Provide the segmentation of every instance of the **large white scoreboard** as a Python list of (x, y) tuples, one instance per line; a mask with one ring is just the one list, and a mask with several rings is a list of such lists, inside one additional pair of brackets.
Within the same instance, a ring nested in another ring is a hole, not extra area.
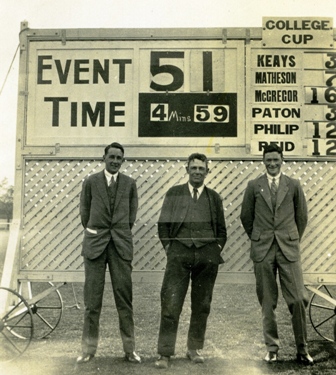
[(237, 125), (244, 122), (245, 97), (244, 92), (244, 45), (242, 41), (228, 41), (225, 45), (220, 41), (159, 41), (69, 41), (63, 46), (53, 42), (38, 42), (32, 43), (29, 62), (27, 130), (27, 145), (43, 146), (58, 143), (62, 145), (90, 145), (105, 144), (108, 139), (114, 138), (125, 144), (136, 145), (142, 144), (181, 145), (192, 143), (207, 147), (210, 141), (224, 145), (245, 145), (244, 126)]
[(57, 152), (82, 147), (99, 147), (115, 139), (126, 145), (133, 156), (184, 156), (196, 148), (212, 157), (251, 158), (262, 154), (263, 147), (271, 141), (280, 145), (288, 157), (313, 159), (323, 157), (327, 158), (336, 156), (336, 54), (332, 18), (314, 17), (297, 18), (264, 17), (262, 29), (231, 29), (94, 30), (64, 30), (57, 33), (45, 31), (40, 35), (38, 30), (22, 34), (29, 49), (24, 67), (25, 91), (25, 113), (22, 117), (23, 147), (33, 154), (37, 150), (57, 146)]

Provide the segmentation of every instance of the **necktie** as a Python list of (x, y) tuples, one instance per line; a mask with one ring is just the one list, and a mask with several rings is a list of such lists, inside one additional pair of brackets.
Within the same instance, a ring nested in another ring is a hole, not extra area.
[(193, 188), (193, 199), (195, 203), (197, 200), (198, 189), (197, 188)]
[(276, 195), (277, 193), (277, 189), (276, 180), (277, 179), (273, 178), (271, 184), (271, 191), (273, 195)]
[(271, 197), (272, 201), (273, 209), (275, 209), (276, 203), (277, 191), (277, 187), (276, 180), (277, 179), (273, 178), (271, 184)]
[(113, 176), (112, 175), (109, 183), (109, 187), (112, 187), (115, 181)]

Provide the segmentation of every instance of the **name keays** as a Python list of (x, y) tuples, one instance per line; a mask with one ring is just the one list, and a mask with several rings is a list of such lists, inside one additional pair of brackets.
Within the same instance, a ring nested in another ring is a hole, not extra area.
[(291, 67), (291, 68), (296, 66), (295, 56), (293, 55), (257, 55), (257, 66), (260, 67)]

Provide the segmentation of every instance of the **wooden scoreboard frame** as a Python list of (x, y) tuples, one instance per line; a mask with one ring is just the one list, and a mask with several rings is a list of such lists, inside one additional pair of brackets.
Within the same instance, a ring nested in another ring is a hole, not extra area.
[[(300, 180), (306, 193), (310, 214), (310, 222), (302, 246), (305, 277), (310, 281), (332, 280), (335, 276), (336, 251), (331, 247), (335, 239), (333, 228), (335, 204), (333, 186), (336, 137), (336, 35), (331, 18), (267, 18), (263, 19), (263, 28), (150, 29), (29, 29), (27, 23), (23, 22), (20, 37), (20, 65), (17, 121), (14, 214), (1, 284), (7, 287), (20, 280), (41, 280), (83, 281), (83, 270), (80, 249), (82, 234), (78, 209), (78, 199), (83, 179), (87, 175), (102, 169), (102, 152), (106, 144), (116, 140), (125, 145), (126, 159), (122, 172), (136, 178), (140, 200), (140, 207), (134, 231), (135, 245), (134, 280), (156, 280), (161, 277), (165, 266), (165, 257), (158, 239), (156, 223), (164, 195), (170, 186), (186, 181), (185, 158), (194, 151), (205, 153), (209, 157), (211, 171), (206, 182), (222, 194), (229, 237), (223, 256), (226, 262), (220, 269), (219, 281), (253, 282), (248, 240), (239, 221), (241, 199), (248, 180), (263, 173), (261, 158), (263, 145), (273, 141), (284, 148), (286, 160), (283, 172)], [(320, 248), (322, 232), (325, 246)]]

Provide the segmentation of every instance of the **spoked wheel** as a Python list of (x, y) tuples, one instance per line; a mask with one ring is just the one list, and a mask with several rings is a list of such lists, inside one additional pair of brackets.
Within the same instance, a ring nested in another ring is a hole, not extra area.
[(334, 341), (334, 332), (336, 325), (336, 286), (332, 285), (320, 285), (315, 293), (312, 294), (309, 305), (309, 315), (311, 323), (314, 329), (320, 336), (329, 341)]
[(38, 282), (27, 282), (27, 290), (23, 290), (24, 285), (22, 283), (20, 290), (24, 296), (28, 295), (28, 300), (34, 319), (34, 338), (38, 339), (42, 339), (46, 337), (54, 331), (60, 322), (63, 312), (63, 301), (61, 295), (56, 286), (52, 283)]
[(0, 362), (7, 362), (19, 357), (28, 347), (33, 337), (33, 315), (29, 305), (25, 299), (19, 294), (13, 290), (8, 288), (0, 287)]

